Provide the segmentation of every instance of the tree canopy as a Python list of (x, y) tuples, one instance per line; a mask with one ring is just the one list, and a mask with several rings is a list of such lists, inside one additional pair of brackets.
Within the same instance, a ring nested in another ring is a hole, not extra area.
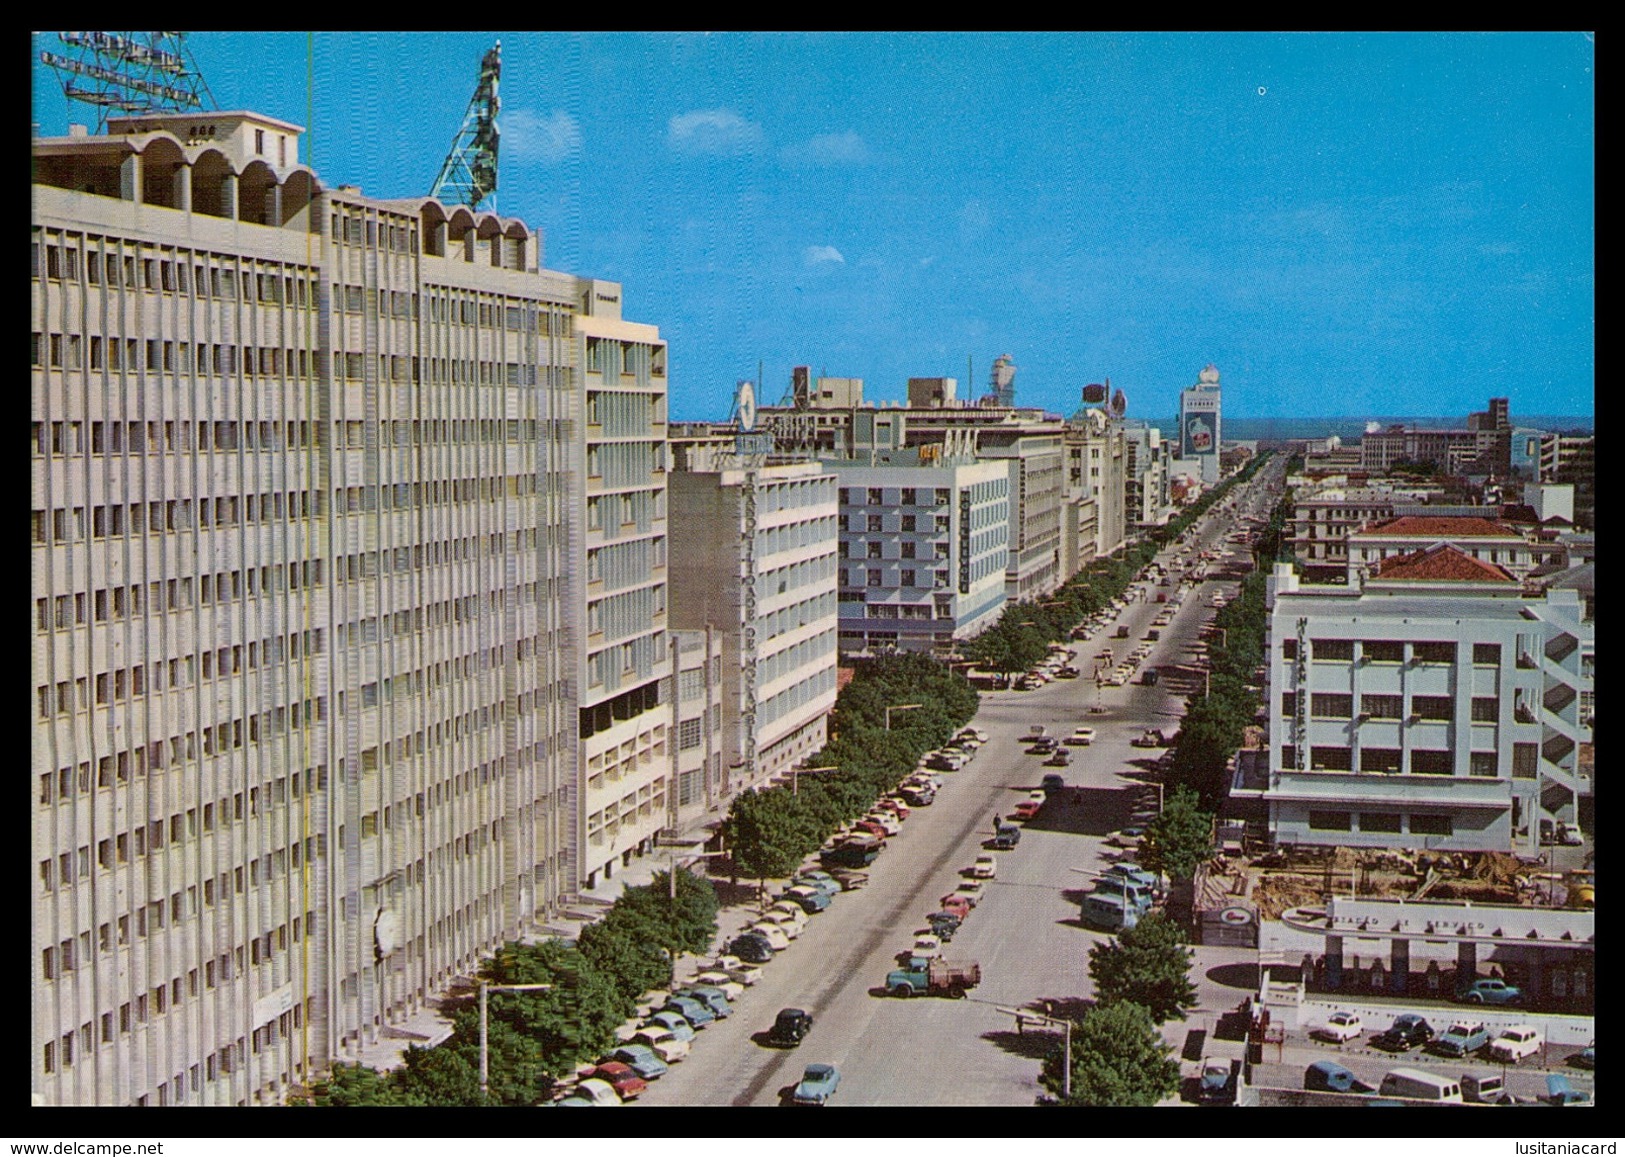
[(1096, 1006), (1084, 1015), (1071, 1033), (1072, 1077), (1070, 1097), (1063, 1097), (1064, 1042), (1059, 1042), (1044, 1061), (1041, 1082), (1068, 1106), (1153, 1106), (1179, 1091), (1180, 1068), (1145, 1007), (1128, 1001)]
[(1212, 854), (1212, 814), (1201, 810), (1197, 793), (1185, 786), (1177, 786), (1162, 811), (1147, 827), (1138, 852), (1141, 863), (1150, 870), (1164, 874), (1177, 881), (1187, 881), (1193, 878), (1196, 868)]
[(1193, 955), (1178, 924), (1157, 911), (1142, 918), (1136, 926), (1122, 932), (1114, 939), (1094, 945), (1089, 952), (1089, 970), (1100, 1004), (1131, 1002), (1144, 1007), (1156, 1022), (1185, 1018), (1185, 1010), (1195, 1005), (1197, 995), (1188, 975)]

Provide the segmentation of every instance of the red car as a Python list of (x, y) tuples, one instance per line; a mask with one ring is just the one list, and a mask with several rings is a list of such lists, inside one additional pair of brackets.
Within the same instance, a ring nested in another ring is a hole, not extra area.
[(972, 907), (970, 899), (962, 893), (952, 892), (942, 897), (941, 902), (942, 910), (953, 914), (964, 920), (968, 915)]
[(883, 826), (878, 823), (867, 820), (861, 820), (853, 825), (853, 831), (866, 833), (877, 837), (883, 841), (888, 834)]
[(890, 811), (901, 820), (907, 820), (911, 810), (905, 802), (892, 797), (887, 797), (877, 801), (876, 809)]
[(598, 1078), (608, 1082), (624, 1102), (635, 1099), (647, 1089), (648, 1083), (623, 1062), (612, 1061), (601, 1064), (586, 1074), (583, 1079)]
[(1014, 818), (1021, 820), (1027, 820), (1032, 818), (1040, 809), (1042, 805), (1033, 800), (1024, 800), (1016, 805), (1014, 812)]

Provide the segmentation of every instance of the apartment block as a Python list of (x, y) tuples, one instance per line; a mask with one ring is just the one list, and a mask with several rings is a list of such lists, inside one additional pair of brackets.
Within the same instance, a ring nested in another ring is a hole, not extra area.
[(575, 546), (576, 566), (564, 582), (572, 614), (577, 617), (572, 656), (579, 714), (580, 838), (579, 885), (590, 888), (653, 847), (656, 833), (667, 824), (673, 784), (669, 694), (672, 669), (668, 638), (666, 347), (655, 327), (622, 319), (620, 285), (597, 281), (585, 283), (573, 334), (583, 387), (578, 396), (584, 532)]
[(812, 461), (751, 464), (734, 455), (732, 435), (682, 434), (673, 445), (678, 468), (671, 477), (672, 516), (683, 529), (685, 549), (672, 567), (672, 614), (679, 628), (715, 630), (723, 644), (722, 773), (714, 787), (718, 799), (763, 782), (804, 761), (824, 745), (836, 695), (837, 635), (837, 580), (841, 562), (836, 473)]
[(675, 685), (671, 696), (675, 791), (668, 791), (669, 826), (675, 830), (718, 808), (722, 800), (723, 762), (722, 752), (724, 663), (722, 634), (714, 630), (673, 630), (669, 632)]
[(930, 447), (882, 452), (859, 460), (833, 459), (824, 462), (840, 479), (840, 647), (843, 652), (951, 651), (956, 641), (974, 637), (996, 621), (1006, 602), (1007, 556), (1012, 524), (1010, 471), (1006, 463), (943, 456)]
[[(46, 1104), (264, 1104), (426, 1014), (426, 1003), (497, 944), (531, 930), (578, 881), (577, 687), (592, 689), (594, 707), (659, 679), (670, 668), (658, 619), (601, 644), (582, 635), (564, 586), (583, 570), (582, 364), (615, 343), (636, 349), (605, 391), (651, 399), (629, 421), (646, 471), (614, 492), (623, 502), (591, 542), (664, 539), (657, 476), (665, 351), (648, 327), (628, 327), (604, 305), (620, 288), (541, 269), (541, 237), (521, 222), (421, 198), (379, 199), (327, 184), (299, 160), (300, 126), (246, 111), (111, 118), (106, 135), (35, 139), (30, 261), (33, 735), (31, 1090)], [(591, 659), (648, 638), (658, 655), (614, 653), (614, 672)], [(635, 732), (633, 786), (653, 783)]]
[(1579, 796), (1590, 791), (1579, 763), (1578, 746), (1591, 738), (1581, 713), (1590, 702), (1594, 641), (1577, 592), (1555, 589), (1540, 597), (1525, 596), (1507, 570), (1445, 545), (1390, 560), (1358, 587), (1301, 587), (1289, 564), (1278, 564), (1270, 582), (1268, 631), (1269, 767), (1267, 782), (1236, 786), (1233, 795), (1258, 797), (1267, 805), (1271, 838), (1277, 843), (1531, 852), (1537, 850), (1540, 821), (1576, 823)]

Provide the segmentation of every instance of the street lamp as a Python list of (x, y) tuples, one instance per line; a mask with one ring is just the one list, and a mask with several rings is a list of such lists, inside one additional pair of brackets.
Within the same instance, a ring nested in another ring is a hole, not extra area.
[(1063, 1098), (1070, 1100), (1071, 1090), (1071, 1036), (1072, 1022), (1068, 1019), (1056, 1018), (1026, 1009), (997, 1008), (997, 1011), (1016, 1018), (1018, 1031), (1029, 1021), (1048, 1026), (1062, 1026), (1064, 1034)]
[(548, 984), (491, 985), (481, 979), (480, 984), (480, 1084), (482, 1095), (482, 1104), (488, 1101), (488, 1010), (487, 995), (488, 991), (504, 991), (508, 992), (550, 990), (554, 985)]
[(793, 788), (792, 795), (798, 795), (799, 783), (799, 776), (805, 774), (828, 772), (841, 770), (835, 766), (823, 766), (825, 767), (793, 768), (786, 772), (792, 779)]
[(920, 708), (924, 705), (919, 703), (912, 704), (896, 705), (885, 708), (885, 730), (891, 730), (891, 716), (894, 711), (903, 711)]

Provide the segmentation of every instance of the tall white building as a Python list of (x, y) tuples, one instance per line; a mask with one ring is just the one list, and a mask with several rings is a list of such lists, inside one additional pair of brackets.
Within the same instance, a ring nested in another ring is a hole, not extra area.
[[(31, 1090), (48, 1105), (279, 1103), (290, 1087), (425, 1016), (425, 1003), (502, 941), (527, 933), (578, 885), (583, 813), (607, 813), (639, 832), (664, 785), (653, 686), (667, 671), (662, 598), (664, 349), (654, 331), (618, 320), (619, 287), (540, 269), (541, 238), (521, 222), (421, 198), (388, 201), (325, 185), (299, 158), (300, 127), (251, 112), (113, 118), (106, 135), (34, 139), (31, 329), (32, 650)], [(577, 792), (577, 746), (615, 786)], [(582, 740), (577, 696), (611, 724)]]
[(584, 385), (579, 395), (580, 475), (585, 532), (574, 546), (577, 565), (563, 579), (577, 628), (572, 635), (579, 722), (579, 883), (590, 888), (653, 847), (655, 834), (666, 825), (673, 771), (669, 703), (671, 667), (668, 639), (666, 347), (655, 327), (621, 319), (621, 286), (605, 282), (587, 282), (573, 333)]
[(722, 771), (711, 788), (718, 799), (766, 780), (801, 762), (824, 745), (836, 696), (838, 531), (837, 476), (814, 462), (764, 464), (751, 468), (732, 454), (732, 437), (684, 436), (673, 447), (679, 464), (671, 479), (672, 517), (683, 529), (685, 548), (672, 564), (672, 620), (681, 628), (711, 628), (721, 635), (723, 656)]
[(1271, 836), (1277, 844), (1332, 844), (1458, 850), (1535, 851), (1540, 820), (1576, 823), (1578, 796), (1590, 791), (1580, 772), (1577, 746), (1591, 737), (1580, 715), (1591, 694), (1593, 634), (1575, 591), (1554, 590), (1541, 597), (1526, 597), (1507, 570), (1444, 545), (1391, 560), (1362, 587), (1300, 587), (1288, 564), (1278, 564), (1269, 586), (1269, 774), (1267, 784), (1234, 794), (1259, 794), (1268, 808)]
[(1200, 464), (1201, 479), (1206, 486), (1215, 485), (1220, 478), (1221, 409), (1220, 373), (1211, 363), (1201, 371), (1197, 383), (1181, 392), (1178, 456), (1185, 460), (1194, 460)]
[(951, 651), (957, 641), (973, 637), (996, 622), (1006, 602), (1006, 570), (1011, 528), (1011, 488), (1009, 467), (1003, 462), (940, 456), (936, 447), (882, 451), (858, 460), (825, 460), (825, 466), (840, 475), (840, 645), (843, 652)]

